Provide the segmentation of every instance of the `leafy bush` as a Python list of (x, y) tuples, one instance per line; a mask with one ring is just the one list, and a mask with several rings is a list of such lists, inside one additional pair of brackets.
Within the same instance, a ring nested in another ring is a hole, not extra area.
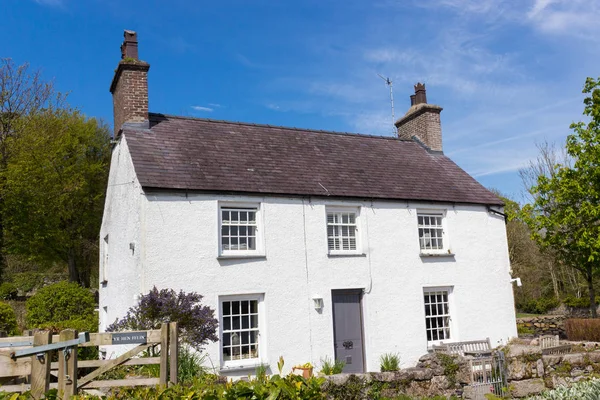
[(89, 315), (82, 317), (76, 316), (71, 319), (64, 321), (53, 322), (37, 325), (38, 328), (52, 331), (53, 334), (56, 334), (65, 329), (74, 329), (80, 332), (97, 332), (99, 323), (98, 316), (95, 311), (93, 315)]
[(177, 293), (171, 289), (158, 290), (155, 286), (149, 293), (140, 297), (139, 304), (130, 308), (124, 318), (116, 321), (108, 327), (106, 331), (141, 330), (158, 329), (162, 323), (173, 322), (178, 322), (181, 339), (194, 348), (199, 350), (210, 341), (218, 341), (216, 330), (218, 326), (218, 322), (214, 315), (214, 310), (201, 304), (202, 296), (194, 292), (188, 293), (181, 291)]
[[(27, 323), (30, 328), (46, 327), (53, 324), (59, 325), (62, 327), (73, 327), (80, 326), (89, 322), (95, 315), (95, 302), (93, 294), (88, 290), (75, 283), (64, 281), (41, 288), (36, 294), (27, 300), (26, 305), (26, 319)], [(67, 326), (70, 324), (74, 326)]]
[(539, 314), (544, 314), (560, 305), (559, 301), (554, 298), (540, 298), (538, 299), (533, 299), (526, 302), (518, 305), (518, 309), (524, 313)]
[(585, 400), (594, 400), (598, 399), (598, 395), (600, 392), (600, 379), (596, 378), (587, 381), (583, 381), (575, 383), (570, 387), (564, 386), (559, 386), (555, 389), (544, 392), (539, 395), (530, 397), (527, 399), (534, 400), (570, 400), (574, 399)]
[(567, 319), (564, 324), (568, 340), (579, 341), (593, 341), (597, 342), (600, 341), (600, 319)]
[(0, 300), (13, 300), (17, 297), (18, 291), (17, 287), (12, 283), (8, 282), (3, 282), (5, 283), (0, 284)]
[(400, 370), (400, 355), (393, 353), (384, 353), (380, 358), (380, 368), (381, 372), (391, 372)]
[[(579, 297), (569, 296), (563, 299), (563, 304), (564, 304), (569, 307), (578, 308), (589, 308), (590, 304), (589, 297), (585, 296), (586, 297)], [(596, 304), (598, 304), (598, 298), (595, 299)]]
[(343, 369), (345, 365), (345, 362), (337, 359), (332, 361), (329, 357), (325, 357), (325, 359), (321, 359), (322, 366), (320, 372), (324, 375), (332, 375), (342, 373)]
[(10, 305), (0, 301), (0, 331), (5, 333), (9, 335), (16, 335), (18, 332), (17, 326), (17, 322), (14, 310)]

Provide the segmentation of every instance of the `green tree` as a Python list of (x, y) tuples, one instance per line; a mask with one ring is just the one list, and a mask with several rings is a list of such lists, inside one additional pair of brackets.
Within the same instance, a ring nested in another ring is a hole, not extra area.
[[(31, 71), (28, 64), (17, 65), (9, 58), (2, 58), (0, 62), (0, 171), (4, 170), (10, 156), (8, 148), (8, 142), (19, 135), (19, 129), (17, 125), (24, 126), (27, 116), (36, 114), (41, 110), (50, 106), (58, 107), (64, 102), (64, 96), (54, 91), (53, 83), (43, 80), (39, 71)], [(0, 279), (6, 263), (3, 250), (3, 243), (4, 233), (2, 216), (0, 213)], [(0, 191), (0, 204), (2, 201), (2, 195)]]
[(580, 122), (571, 124), (572, 134), (567, 137), (566, 150), (572, 162), (568, 164), (555, 164), (552, 169), (552, 173), (538, 176), (537, 183), (528, 189), (534, 200), (523, 208), (522, 217), (532, 230), (532, 236), (542, 247), (551, 249), (556, 257), (563, 263), (581, 272), (585, 278), (588, 285), (591, 315), (596, 318), (595, 291), (593, 281), (594, 277), (600, 270), (600, 80), (587, 78), (583, 91), (587, 96), (584, 100), (584, 114), (590, 118), (588, 123)]
[(5, 233), (5, 247), (7, 251), (41, 261), (60, 261), (68, 264), (69, 280), (90, 286), (90, 273), (96, 264), (98, 251), (97, 240), (102, 215), (110, 155), (110, 136), (108, 128), (94, 119), (88, 119), (76, 110), (50, 107), (13, 123), (20, 135), (9, 140), (7, 146), (10, 156), (2, 175), (3, 184), (1, 191), (3, 198), (2, 210)]

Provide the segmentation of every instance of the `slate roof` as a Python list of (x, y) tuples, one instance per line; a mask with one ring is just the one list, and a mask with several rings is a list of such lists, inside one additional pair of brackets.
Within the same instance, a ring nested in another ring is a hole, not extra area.
[(501, 205), (502, 201), (465, 172), (446, 156), (429, 152), (418, 143), (396, 138), (289, 128), (284, 127), (171, 116), (159, 114), (150, 114), (150, 129), (140, 130), (129, 128), (123, 130), (140, 184), (147, 189), (157, 189), (265, 194), (346, 197), (370, 199), (419, 200), (423, 201)]

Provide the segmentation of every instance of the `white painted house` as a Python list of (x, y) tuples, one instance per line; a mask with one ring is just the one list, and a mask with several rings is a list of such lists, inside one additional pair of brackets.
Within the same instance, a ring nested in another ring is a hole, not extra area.
[(100, 290), (101, 330), (126, 313), (140, 295), (154, 287), (197, 292), (205, 296), (203, 301), (217, 311), (220, 341), (209, 345), (206, 350), (214, 367), (227, 376), (247, 376), (260, 364), (275, 372), (278, 356), (285, 356), (286, 366), (336, 357), (346, 362), (345, 371), (378, 371), (380, 355), (391, 352), (400, 354), (403, 366), (411, 366), (435, 343), (491, 338), (493, 346), (517, 335), (505, 226), (501, 200), (489, 192), (443, 154), (439, 106), (427, 104), (424, 85), (417, 85), (408, 113), (397, 121), (399, 137), (381, 137), (172, 116), (148, 112), (147, 64), (138, 60), (136, 34), (126, 30), (121, 59), (112, 82), (116, 131), (101, 235)]

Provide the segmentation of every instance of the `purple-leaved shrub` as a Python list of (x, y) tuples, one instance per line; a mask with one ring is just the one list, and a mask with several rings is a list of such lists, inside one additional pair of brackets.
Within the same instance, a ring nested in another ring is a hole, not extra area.
[(178, 293), (172, 289), (166, 289), (158, 290), (155, 286), (148, 294), (140, 296), (139, 303), (135, 306), (130, 308), (124, 318), (118, 319), (106, 329), (107, 331), (142, 330), (159, 329), (162, 323), (177, 322), (180, 332), (180, 337), (182, 341), (199, 350), (210, 341), (214, 342), (218, 340), (217, 332), (218, 322), (214, 315), (214, 310), (207, 306), (200, 304), (203, 296), (194, 292), (186, 293), (182, 290)]

